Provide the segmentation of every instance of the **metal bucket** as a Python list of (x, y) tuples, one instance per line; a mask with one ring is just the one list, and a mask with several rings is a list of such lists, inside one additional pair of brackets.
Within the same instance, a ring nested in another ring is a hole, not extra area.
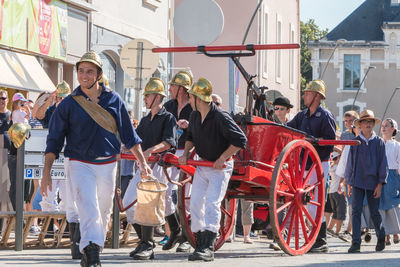
[(147, 180), (143, 180), (137, 184), (137, 206), (135, 212), (134, 219), (135, 223), (146, 226), (157, 226), (161, 225), (165, 223), (165, 194), (168, 186), (166, 184), (160, 183), (155, 177)]

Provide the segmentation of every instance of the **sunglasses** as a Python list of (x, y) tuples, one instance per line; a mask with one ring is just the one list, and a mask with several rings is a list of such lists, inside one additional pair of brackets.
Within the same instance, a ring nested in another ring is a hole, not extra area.
[(279, 111), (284, 111), (288, 109), (284, 107), (274, 107), (275, 112), (276, 111), (281, 110)]
[(8, 98), (6, 97), (0, 97), (0, 100), (4, 100), (4, 101)]
[(340, 158), (339, 157), (339, 156), (335, 157), (331, 160), (335, 161)]

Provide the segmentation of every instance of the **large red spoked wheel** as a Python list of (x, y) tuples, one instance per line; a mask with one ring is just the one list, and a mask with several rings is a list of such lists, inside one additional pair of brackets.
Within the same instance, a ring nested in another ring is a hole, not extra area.
[[(191, 219), (190, 212), (190, 191), (192, 183), (192, 179), (190, 182), (185, 183), (184, 186), (178, 188), (178, 208), (181, 226), (184, 233), (192, 247), (195, 247), (196, 244), (194, 236), (191, 230), (190, 223)], [(236, 211), (236, 199), (224, 199), (221, 204), (221, 215), (219, 235), (218, 236), (214, 246), (214, 251), (218, 250), (225, 242), (228, 238), (233, 228), (235, 215)], [(183, 181), (187, 179), (187, 175), (181, 172), (179, 180)]]
[(276, 163), (271, 180), (270, 197), (270, 214), (271, 224), (276, 241), (282, 250), (291, 255), (301, 255), (307, 252), (312, 246), (316, 240), (323, 218), (325, 197), (325, 184), (322, 166), (318, 155), (315, 149), (309, 142), (302, 140), (295, 140), (287, 144), (280, 154)]

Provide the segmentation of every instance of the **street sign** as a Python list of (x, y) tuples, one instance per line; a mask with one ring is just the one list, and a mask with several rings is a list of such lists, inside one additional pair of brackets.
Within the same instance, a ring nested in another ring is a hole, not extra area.
[[(45, 157), (46, 141), (48, 130), (46, 129), (32, 129), (30, 138), (26, 140), (25, 146), (24, 167), (24, 179), (41, 179), (43, 174), (44, 161)], [(63, 153), (61, 152), (58, 159), (54, 160), (53, 166), (51, 170), (51, 175), (52, 179), (65, 179), (65, 173), (64, 166), (65, 158)]]

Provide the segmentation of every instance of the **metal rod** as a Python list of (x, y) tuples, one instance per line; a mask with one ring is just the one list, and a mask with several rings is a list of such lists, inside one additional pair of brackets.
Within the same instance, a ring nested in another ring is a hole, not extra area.
[(376, 69), (376, 66), (369, 66), (366, 73), (365, 74), (362, 81), (361, 82), (356, 93), (356, 95), (353, 101), (352, 107), (351, 110), (354, 110), (354, 106), (358, 95), (362, 85), (364, 82), (371, 68), (372, 69)]
[(381, 119), (380, 128), (379, 126), (379, 131), (378, 136), (381, 132), (381, 126), (385, 117), (386, 113), (391, 102), (397, 90), (400, 89), (400, 87), (396, 87), (393, 92), (389, 100), (387, 105), (386, 106), (385, 110)]
[[(118, 204), (118, 199), (114, 196), (114, 201), (112, 219), (112, 248), (114, 249), (118, 249), (120, 244), (119, 245), (119, 240), (120, 220), (120, 216)], [(116, 184), (117, 188), (121, 188), (121, 163), (119, 160), (117, 170), (118, 170), (116, 180)]]
[(15, 233), (15, 251), (23, 251), (23, 224), (24, 202), (24, 162), (25, 146), (25, 142), (18, 148), (17, 152), (16, 177), (16, 210)]
[(250, 29), (255, 17), (257, 13), (260, 8), (261, 4), (262, 4), (263, 0), (260, 0), (252, 16), (245, 32), (244, 39), (243, 37), (242, 44), (244, 44), (245, 43)]
[(232, 199), (252, 199), (256, 200), (260, 199), (269, 200), (269, 196), (267, 195), (249, 195), (251, 196), (247, 195), (230, 195), (229, 198)]
[(157, 48), (153, 48), (152, 51), (153, 53), (170, 52), (198, 52), (205, 51), (203, 52), (228, 51), (238, 51), (249, 50), (249, 47), (254, 50), (265, 50), (288, 49), (296, 49), (300, 48), (300, 44), (263, 44), (259, 45), (241, 45), (219, 46), (211, 46), (195, 47), (197, 46), (191, 47), (173, 47)]
[(344, 39), (340, 39), (338, 40), (337, 40), (334, 48), (326, 64), (322, 73), (319, 78), (319, 79), (323, 79), (323, 77), (326, 71), (328, 64), (329, 66), (330, 61), (332, 58), (336, 49), (337, 49), (338, 45), (343, 43), (347, 41)]

